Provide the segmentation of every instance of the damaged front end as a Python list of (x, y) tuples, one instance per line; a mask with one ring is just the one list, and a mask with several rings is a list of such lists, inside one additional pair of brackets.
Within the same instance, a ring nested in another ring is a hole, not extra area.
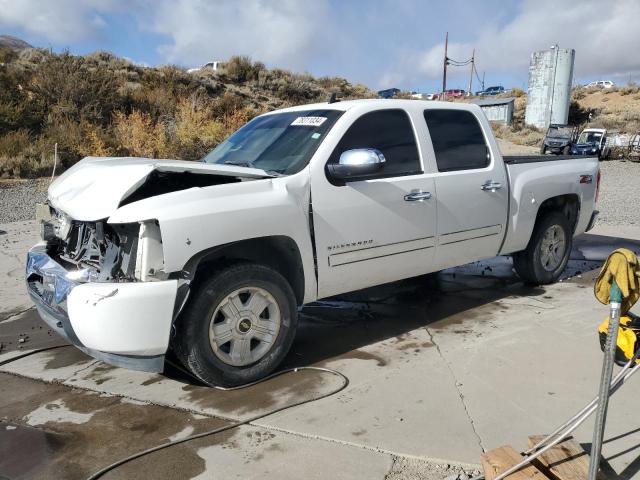
[(38, 208), (37, 216), (41, 223), (42, 242), (36, 245), (28, 254), (26, 270), (27, 288), (41, 316), (50, 327), (85, 352), (112, 364), (129, 368), (155, 372), (162, 371), (178, 294), (178, 280), (168, 278), (163, 269), (163, 254), (160, 228), (156, 221), (121, 224), (109, 224), (106, 220), (94, 221), (75, 221), (62, 212), (41, 204)]

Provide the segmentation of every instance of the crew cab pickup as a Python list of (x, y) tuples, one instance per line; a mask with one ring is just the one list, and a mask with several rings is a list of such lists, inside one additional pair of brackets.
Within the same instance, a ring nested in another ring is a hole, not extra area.
[(88, 354), (112, 364), (149, 371), (162, 371), (168, 349), (196, 376), (208, 384), (237, 385), (256, 380), (274, 370), (288, 352), (295, 335), (299, 306), (322, 298), (440, 270), (499, 255), (513, 255), (515, 269), (525, 282), (544, 284), (555, 281), (565, 268), (574, 236), (587, 231), (594, 222), (599, 175), (598, 157), (502, 157), (485, 115), (475, 104), (377, 99), (297, 106), (260, 115), (219, 145), (200, 162), (130, 158), (85, 158), (56, 179), (49, 188), (47, 203), (38, 207), (43, 239), (27, 254), (26, 286), (41, 316), (51, 327)]

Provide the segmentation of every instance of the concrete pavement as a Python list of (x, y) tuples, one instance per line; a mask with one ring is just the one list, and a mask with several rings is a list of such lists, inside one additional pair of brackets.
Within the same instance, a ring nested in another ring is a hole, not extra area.
[[(202, 478), (232, 477), (245, 478), (444, 478), (462, 466), (473, 471), (482, 451), (508, 443), (523, 449), (528, 435), (548, 432), (596, 395), (602, 359), (595, 330), (608, 311), (591, 294), (595, 270), (612, 249), (625, 245), (640, 253), (640, 228), (599, 229), (577, 240), (564, 281), (544, 288), (526, 288), (513, 276), (509, 259), (498, 258), (443, 272), (435, 278), (409, 280), (356, 293), (304, 308), (299, 333), (285, 366), (319, 365), (335, 369), (350, 377), (350, 386), (340, 394), (279, 413), (217, 437), (194, 441), (131, 463), (109, 477)], [(0, 368), (0, 415), (13, 430), (0, 429), (0, 450), (15, 451), (20, 442), (9, 435), (17, 431), (27, 439), (54, 434), (59, 449), (51, 449), (35, 473), (51, 479), (51, 465), (67, 468), (65, 478), (80, 478), (119, 456), (196, 430), (247, 418), (318, 394), (338, 386), (337, 378), (316, 372), (296, 372), (242, 391), (222, 392), (195, 385), (177, 370), (163, 376), (112, 368), (69, 347), (36, 354)], [(21, 328), (34, 332), (23, 348), (52, 344), (59, 340), (29, 328), (40, 324), (34, 316), (21, 284), (21, 257), (35, 237), (33, 223), (0, 225), (0, 244), (5, 253), (0, 259), (1, 304), (0, 339), (15, 338)], [(638, 477), (640, 447), (639, 418), (634, 409), (640, 389), (640, 376), (625, 386), (612, 398), (604, 453), (621, 478)], [(591, 441), (592, 418), (575, 435), (585, 445)], [(87, 439), (83, 449), (73, 443), (77, 436)], [(0, 360), (15, 353), (0, 351)], [(97, 448), (107, 442), (113, 449)]]

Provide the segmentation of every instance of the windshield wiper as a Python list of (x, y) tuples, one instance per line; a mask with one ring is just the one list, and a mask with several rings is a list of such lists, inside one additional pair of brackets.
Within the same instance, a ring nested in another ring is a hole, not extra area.
[(224, 164), (244, 167), (250, 168), (254, 168), (265, 171), (268, 175), (273, 176), (284, 176), (282, 173), (274, 170), (265, 170), (255, 166), (253, 162), (249, 161), (236, 161), (231, 160), (223, 162)]
[(226, 164), (230, 165), (246, 167), (251, 168), (256, 168), (253, 163), (254, 162), (248, 161), (239, 161), (230, 160), (223, 162)]

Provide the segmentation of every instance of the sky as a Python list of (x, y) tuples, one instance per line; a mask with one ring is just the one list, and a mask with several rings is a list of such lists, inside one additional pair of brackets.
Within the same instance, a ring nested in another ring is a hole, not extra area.
[[(574, 82), (579, 83), (608, 78), (619, 84), (640, 80), (640, 0), (386, 0), (12, 0), (0, 0), (0, 34), (14, 35), (36, 46), (79, 54), (105, 50), (144, 65), (173, 64), (190, 67), (236, 55), (246, 55), (271, 67), (285, 68), (318, 76), (342, 76), (355, 83), (363, 83), (373, 89), (395, 87), (410, 91), (433, 92), (441, 90), (445, 32), (449, 31), (449, 57), (459, 61), (470, 58), (474, 49), (479, 76), (485, 75), (485, 86), (501, 85), (526, 89), (530, 53), (555, 45), (576, 50)], [(471, 70), (466, 67), (449, 67), (447, 87), (467, 89)], [(479, 81), (474, 75), (472, 90), (479, 90)]]

